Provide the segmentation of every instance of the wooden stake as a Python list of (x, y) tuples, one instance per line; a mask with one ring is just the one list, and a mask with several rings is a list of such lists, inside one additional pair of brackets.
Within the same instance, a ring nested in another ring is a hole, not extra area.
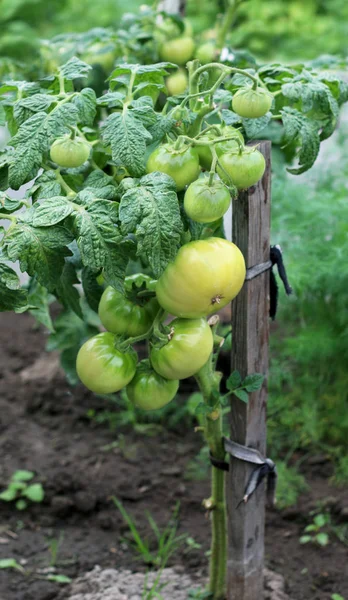
[[(227, 483), (227, 499), (229, 547), (227, 585), (228, 589), (227, 600), (262, 600), (263, 593), (265, 499), (263, 483), (246, 504), (241, 502), (251, 471), (256, 467), (232, 457)], [(242, 290), (232, 304), (232, 371), (237, 370), (243, 378), (249, 374), (258, 373), (267, 374), (268, 366), (269, 324), (269, 272), (265, 272), (250, 281), (246, 281)], [(266, 170), (263, 178), (257, 185), (240, 194), (233, 204), (232, 240), (242, 251), (248, 268), (269, 261), (270, 247), (271, 167), (270, 162), (271, 142), (265, 141), (260, 143), (259, 148), (266, 160)], [(262, 389), (249, 395), (248, 405), (234, 396), (231, 402), (231, 439), (238, 443), (255, 448), (265, 455), (266, 447), (266, 418), (267, 384), (265, 379)]]

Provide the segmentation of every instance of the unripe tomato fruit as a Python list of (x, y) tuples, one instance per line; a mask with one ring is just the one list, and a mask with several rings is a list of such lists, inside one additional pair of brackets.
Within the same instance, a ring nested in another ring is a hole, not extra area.
[(126, 390), (129, 400), (137, 407), (143, 410), (158, 410), (173, 400), (177, 392), (179, 385), (179, 380), (169, 380), (164, 378), (151, 368), (148, 360), (143, 360), (138, 366), (134, 377), (127, 386)]
[(150, 156), (147, 163), (147, 172), (149, 173), (158, 171), (166, 174), (172, 177), (176, 183), (177, 191), (181, 191), (188, 185), (198, 177), (200, 170), (198, 155), (194, 148), (186, 146), (179, 150), (175, 150), (171, 144), (161, 144)]
[(184, 69), (179, 69), (177, 72), (167, 77), (165, 82), (168, 94), (168, 95), (172, 96), (176, 95), (180, 95), (184, 93), (188, 86), (188, 78), (186, 73)]
[(209, 176), (204, 176), (191, 183), (185, 193), (184, 200), (184, 208), (187, 215), (193, 220), (199, 223), (210, 223), (222, 217), (227, 211), (230, 205), (231, 199), (229, 190), (223, 182), (216, 176), (209, 186)]
[(174, 261), (170, 262), (156, 284), (156, 295), (161, 306), (170, 313), (176, 316), (187, 318), (203, 317), (219, 310), (230, 302), (239, 292), (244, 282), (246, 271), (243, 255), (237, 246), (230, 242), (221, 238), (211, 238), (190, 242), (181, 247)]
[(232, 182), (240, 190), (246, 189), (255, 184), (261, 179), (264, 173), (266, 165), (263, 155), (256, 149), (246, 147), (242, 153), (229, 153), (222, 155), (219, 159), (221, 167), (223, 167), (224, 171), (218, 167), (217, 171), (223, 181), (224, 181), (228, 184)]
[(161, 60), (171, 62), (178, 65), (185, 65), (192, 57), (194, 52), (195, 44), (193, 39), (188, 36), (180, 37), (165, 41), (161, 45), (159, 49), (159, 55)]
[[(139, 280), (139, 275), (126, 277), (125, 283), (126, 287), (126, 296), (122, 293), (110, 286), (105, 289), (101, 297), (98, 311), (100, 319), (105, 329), (115, 334), (133, 337), (145, 334), (149, 329), (160, 307), (155, 297), (151, 297), (137, 298), (136, 292), (136, 288), (141, 289), (141, 284), (144, 283), (144, 289), (153, 290), (157, 282), (146, 275), (141, 275), (142, 281)], [(127, 286), (130, 286), (130, 291), (131, 295), (127, 298)], [(132, 281), (135, 289), (131, 289)], [(139, 284), (137, 287), (137, 280)]]
[(55, 140), (50, 149), (50, 156), (51, 160), (61, 167), (68, 168), (75, 168), (84, 164), (89, 158), (91, 146), (87, 142), (80, 138), (71, 139), (69, 135), (66, 135)]
[(250, 87), (246, 87), (238, 90), (234, 95), (232, 101), (232, 109), (240, 116), (246, 118), (259, 118), (265, 115), (271, 108), (273, 100), (272, 94), (267, 90), (263, 88), (259, 88), (255, 90)]
[(153, 347), (150, 354), (150, 360), (152, 365), (156, 372), (167, 379), (184, 379), (193, 375), (206, 363), (213, 349), (213, 337), (211, 329), (204, 317), (200, 319), (174, 319), (170, 324), (172, 332), (172, 336), (168, 343), (160, 348)]
[[(207, 133), (200, 136), (199, 140), (209, 143), (218, 137), (236, 135), (243, 144), (244, 140), (242, 133), (237, 129), (231, 126), (222, 126), (219, 134), (212, 130)], [(207, 145), (205, 146), (197, 146), (197, 151), (199, 156), (199, 160), (202, 167), (207, 170), (210, 170), (212, 162), (212, 155), (211, 146)], [(239, 147), (238, 142), (232, 139), (215, 144), (215, 149), (219, 158), (222, 154), (238, 151)]]
[(133, 350), (126, 352), (122, 352), (114, 347), (115, 337), (112, 333), (107, 332), (103, 332), (91, 338), (81, 347), (77, 356), (76, 367), (79, 378), (86, 387), (97, 394), (105, 394), (114, 393), (120, 390), (128, 384), (134, 376), (136, 370), (137, 356)]
[(196, 50), (195, 54), (195, 58), (199, 60), (201, 64), (203, 64), (204, 65), (215, 61), (216, 55), (216, 48), (214, 43), (212, 42), (206, 42), (198, 47)]

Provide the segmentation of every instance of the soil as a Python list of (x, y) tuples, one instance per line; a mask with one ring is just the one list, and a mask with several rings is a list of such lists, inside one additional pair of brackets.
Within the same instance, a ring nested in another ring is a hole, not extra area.
[[(180, 521), (178, 534), (187, 533), (200, 547), (188, 551), (185, 545), (170, 559), (169, 566), (175, 566), (197, 580), (207, 576), (207, 558), (205, 554), (209, 547), (209, 526), (201, 502), (209, 493), (208, 481), (185, 480), (183, 476), (187, 465), (201, 448), (199, 436), (181, 425), (171, 431), (159, 430), (156, 435), (150, 436), (128, 427), (112, 432), (107, 424), (99, 424), (86, 415), (110, 409), (110, 401), (94, 397), (81, 386), (70, 388), (61, 372), (56, 355), (45, 353), (45, 333), (35, 325), (30, 315), (0, 314), (0, 489), (4, 489), (12, 473), (18, 469), (27, 469), (36, 472), (35, 481), (43, 484), (45, 495), (43, 503), (30, 505), (25, 511), (18, 511), (12, 503), (0, 502), (0, 558), (15, 558), (25, 573), (8, 569), (0, 570), (0, 600), (49, 600), (69, 598), (69, 588), (47, 580), (47, 574), (54, 573), (74, 579), (99, 565), (103, 569), (112, 568), (143, 572), (146, 568), (126, 542), (128, 530), (112, 500), (113, 495), (121, 500), (136, 522), (141, 533), (149, 533), (146, 510), (153, 515), (159, 526), (165, 526), (176, 504), (180, 501)], [(334, 487), (330, 482), (332, 467), (325, 457), (318, 456), (303, 463), (303, 470), (310, 488), (291, 509), (269, 511), (267, 515), (266, 544), (266, 566), (285, 576), (286, 591), (293, 600), (330, 600), (334, 592), (348, 599), (348, 548), (331, 532), (329, 545), (323, 548), (313, 544), (300, 545), (299, 540), (304, 528), (312, 519), (309, 513), (322, 501), (331, 509), (333, 524), (348, 520), (348, 490)]]

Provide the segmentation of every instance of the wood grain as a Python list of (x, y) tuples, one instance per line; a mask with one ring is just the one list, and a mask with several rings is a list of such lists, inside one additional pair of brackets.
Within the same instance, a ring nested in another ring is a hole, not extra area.
[[(264, 485), (260, 486), (248, 503), (239, 505), (253, 467), (242, 461), (231, 459), (230, 469), (227, 479), (227, 496), (229, 548), (227, 585), (228, 589), (228, 600), (261, 600), (263, 596), (264, 533), (265, 515), (265, 502)], [(231, 361), (232, 371), (238, 370), (244, 379), (247, 374), (261, 373), (267, 376), (268, 364), (269, 329), (269, 271), (249, 281), (246, 281), (241, 292), (232, 303), (232, 333), (233, 339)], [(242, 251), (248, 268), (269, 260), (270, 242), (271, 168), (270, 162), (271, 143), (267, 142), (260, 142), (259, 148), (266, 160), (266, 171), (261, 181), (255, 186), (240, 194), (233, 204), (232, 240)], [(266, 450), (266, 421), (267, 381), (266, 376), (262, 389), (249, 395), (248, 405), (234, 396), (231, 401), (231, 415), (230, 424), (231, 440), (257, 449), (264, 455)]]

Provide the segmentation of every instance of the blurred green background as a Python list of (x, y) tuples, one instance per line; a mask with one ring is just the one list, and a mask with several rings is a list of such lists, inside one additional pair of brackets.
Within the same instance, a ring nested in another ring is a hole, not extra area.
[[(236, 48), (246, 48), (260, 58), (295, 60), (311, 59), (321, 54), (347, 54), (348, 40), (348, 3), (344, 0), (250, 0), (245, 0), (239, 5), (230, 40), (232, 46)], [(0, 55), (25, 56), (28, 47), (35, 48), (38, 36), (49, 38), (60, 33), (73, 31), (82, 32), (93, 27), (113, 27), (117, 25), (123, 12), (135, 11), (144, 3), (134, 0), (129, 0), (125, 3), (120, 0), (53, 0), (2, 0), (0, 19)], [(223, 13), (225, 3), (220, 0), (187, 0), (187, 12), (197, 33), (210, 29), (217, 15)]]
[[(348, 151), (346, 140), (348, 133), (348, 115), (343, 113), (339, 129), (334, 136), (324, 143), (316, 166), (307, 173), (297, 177), (287, 174), (281, 153), (274, 153), (272, 242), (282, 244), (289, 277), (295, 293), (289, 300), (281, 293), (279, 313), (272, 334), (272, 353), (268, 426), (270, 455), (282, 458), (282, 500), (284, 505), (294, 500), (293, 488), (301, 489), (303, 481), (288, 470), (290, 478), (286, 479), (286, 465), (294, 464), (293, 457), (297, 449), (307, 452), (328, 452), (336, 461), (336, 482), (348, 481), (348, 461), (345, 450), (348, 433), (348, 309), (346, 300), (348, 283), (348, 207), (347, 199)], [(344, 0), (249, 0), (241, 3), (229, 39), (230, 47), (247, 49), (260, 61), (304, 61), (328, 54), (346, 58), (348, 42), (348, 2)], [(75, 31), (82, 32), (94, 27), (116, 27), (126, 6), (127, 11), (137, 10), (142, 3), (130, 0), (50, 0), (2, 0), (0, 19), (0, 59), (35, 57), (39, 37), (49, 38), (60, 33)], [(204, 36), (221, 12), (224, 3), (213, 0), (188, 0), (187, 12), (197, 36)]]

